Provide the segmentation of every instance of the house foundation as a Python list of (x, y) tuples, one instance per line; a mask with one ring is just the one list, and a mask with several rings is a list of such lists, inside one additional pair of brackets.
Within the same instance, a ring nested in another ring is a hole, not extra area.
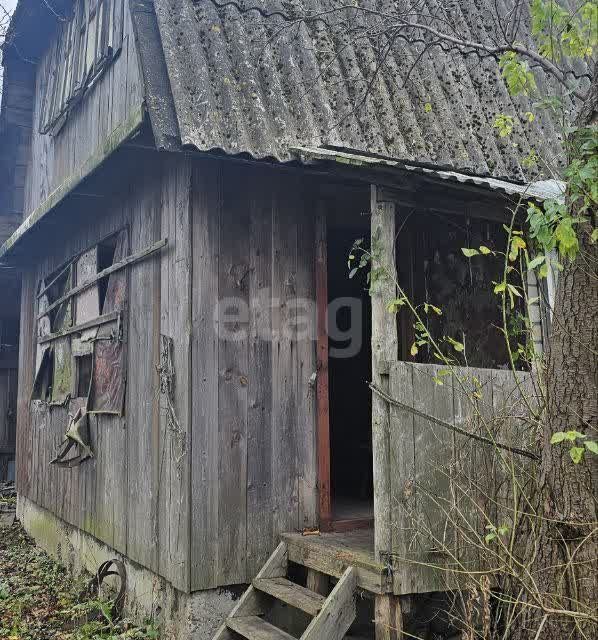
[(43, 550), (63, 566), (76, 578), (84, 572), (94, 574), (102, 562), (117, 558), (123, 563), (126, 570), (126, 592), (124, 616), (140, 624), (150, 619), (160, 626), (163, 640), (211, 640), (238, 598), (239, 590), (219, 589), (209, 590), (187, 594), (177, 590), (165, 579), (133, 562), (87, 533), (67, 523), (20, 494), (17, 506), (17, 516), (27, 532)]

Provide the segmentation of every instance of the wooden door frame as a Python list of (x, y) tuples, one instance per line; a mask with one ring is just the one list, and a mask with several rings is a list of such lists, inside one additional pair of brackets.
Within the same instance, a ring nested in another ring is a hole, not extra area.
[(316, 222), (316, 263), (315, 268), (317, 343), (317, 376), (316, 381), (317, 415), (317, 477), (319, 518), (320, 530), (340, 532), (374, 526), (374, 518), (359, 518), (340, 520), (333, 520), (331, 486), (331, 458), (329, 380), (329, 371), (328, 367), (329, 353), (327, 318), (328, 308), (328, 264), (326, 207), (320, 202)]

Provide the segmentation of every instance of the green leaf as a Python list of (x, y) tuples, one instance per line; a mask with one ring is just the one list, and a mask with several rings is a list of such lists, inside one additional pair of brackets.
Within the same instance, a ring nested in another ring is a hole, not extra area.
[(499, 65), (504, 79), (511, 95), (528, 94), (536, 88), (535, 79), (526, 62), (522, 61), (515, 52), (510, 51), (503, 54), (499, 59)]
[(480, 253), (484, 255), (487, 255), (493, 253), (492, 250), (487, 247), (483, 245), (482, 244), (479, 248)]
[(511, 242), (511, 249), (509, 255), (509, 259), (512, 263), (516, 259), (520, 249), (525, 249), (526, 245), (525, 241), (518, 235), (513, 235)]
[(426, 102), (424, 106), (424, 110), (426, 113), (430, 113), (432, 110), (432, 105), (430, 102)]
[(572, 460), (575, 464), (579, 464), (583, 458), (583, 457), (585, 450), (583, 447), (574, 447), (570, 449), (569, 453)]
[(517, 288), (517, 287), (509, 283), (507, 286), (508, 286), (508, 288), (509, 292), (517, 297), (522, 297), (521, 292), (520, 294)]
[(358, 270), (358, 268), (354, 268), (350, 270), (349, 277), (350, 279), (354, 277)]
[(458, 352), (462, 352), (464, 350), (464, 346), (461, 342), (457, 341), (450, 337), (447, 337), (447, 341), (453, 346), (454, 350)]
[(566, 439), (566, 433), (562, 432), (555, 432), (554, 434), (553, 432), (550, 442), (552, 444), (558, 444), (562, 442)]
[(584, 439), (588, 436), (575, 430), (570, 430), (565, 433), (565, 435), (567, 440), (573, 442), (577, 439)]
[(579, 247), (577, 236), (572, 226), (573, 222), (571, 216), (561, 221), (556, 228), (555, 233), (555, 237), (557, 241), (560, 254), (573, 260), (578, 251)]
[(410, 352), (411, 356), (416, 356), (418, 353), (418, 348), (416, 344), (417, 343), (413, 343), (411, 347)]
[(476, 255), (479, 255), (480, 252), (476, 249), (470, 248), (462, 248), (461, 250), (466, 257), (470, 258)]
[(387, 306), (387, 310), (392, 313), (396, 312), (399, 309), (397, 308), (402, 306), (406, 303), (406, 299), (404, 297), (398, 298), (397, 298), (389, 302)]
[(529, 269), (534, 269), (539, 266), (545, 262), (545, 255), (541, 254), (532, 259), (529, 263), (528, 266)]
[(489, 533), (485, 536), (485, 540), (486, 544), (488, 544), (497, 538), (497, 534), (493, 532), (492, 532), (490, 533)]
[(590, 440), (588, 440), (584, 442), (584, 444), (586, 449), (595, 454), (598, 455), (598, 442)]
[(593, 244), (597, 242), (598, 240), (598, 228), (594, 228), (591, 234), (590, 242)]
[(500, 114), (497, 115), (493, 124), (494, 128), (496, 128), (500, 137), (503, 138), (508, 136), (512, 133), (514, 124), (514, 118), (509, 115)]
[(442, 315), (442, 310), (439, 308), (431, 304), (429, 304), (429, 306), (438, 316)]
[(501, 293), (505, 291), (506, 289), (506, 282), (502, 281), (504, 282), (498, 283), (496, 284), (494, 288), (494, 293)]

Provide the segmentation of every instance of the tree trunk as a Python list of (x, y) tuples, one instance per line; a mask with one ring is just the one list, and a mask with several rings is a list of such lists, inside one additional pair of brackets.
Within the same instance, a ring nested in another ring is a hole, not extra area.
[[(552, 433), (575, 430), (587, 435), (589, 439), (598, 441), (598, 245), (590, 243), (590, 233), (596, 225), (596, 210), (587, 224), (577, 226), (580, 243), (580, 252), (575, 260), (565, 264), (558, 282), (548, 357), (547, 380), (547, 417), (544, 431), (540, 482), (543, 520), (539, 527), (539, 537), (535, 546), (538, 555), (533, 568), (541, 608), (528, 610), (523, 617), (514, 637), (547, 640), (598, 638), (598, 625), (584, 616), (596, 616), (598, 604), (598, 508), (598, 456), (586, 451), (582, 463), (574, 464), (569, 453), (572, 443), (550, 444)], [(597, 121), (598, 92), (596, 74), (580, 120), (581, 127)], [(578, 617), (558, 613), (561, 609), (582, 614)], [(540, 623), (543, 628), (536, 637)]]

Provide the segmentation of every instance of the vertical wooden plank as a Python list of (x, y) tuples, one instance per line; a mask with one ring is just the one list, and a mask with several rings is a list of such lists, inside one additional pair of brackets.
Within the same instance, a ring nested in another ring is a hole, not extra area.
[[(451, 431), (424, 418), (415, 415), (414, 421), (415, 488), (416, 496), (416, 517), (413, 522), (414, 530), (414, 550), (424, 562), (428, 562), (432, 565), (445, 565), (450, 557), (445, 549), (454, 549), (453, 528), (445, 525), (452, 512), (450, 486), (450, 476), (454, 450), (454, 439)], [(453, 424), (453, 390), (450, 384), (439, 385), (434, 379), (441, 367), (413, 365), (413, 378), (414, 408), (446, 422)], [(414, 593), (448, 589), (445, 572), (423, 567), (413, 567), (416, 581)]]
[[(412, 593), (415, 587), (413, 566), (407, 560), (412, 551), (410, 547), (413, 539), (413, 520), (416, 516), (415, 477), (415, 454), (414, 415), (393, 405), (390, 409), (390, 441), (392, 510), (391, 514), (394, 567), (393, 578), (395, 593)], [(400, 362), (391, 363), (389, 387), (391, 397), (409, 406), (414, 405), (413, 367), (410, 363)]]
[(32, 390), (36, 350), (35, 311), (37, 306), (35, 302), (35, 288), (36, 282), (34, 269), (30, 268), (23, 272), (22, 278), (19, 350), (17, 420), (16, 455), (16, 484), (18, 492), (31, 498), (32, 430), (32, 417), (30, 411), (30, 401)]
[(159, 560), (160, 574), (168, 578), (174, 586), (185, 592), (189, 592), (189, 478), (191, 459), (190, 437), (191, 365), (191, 263), (192, 259), (190, 195), (191, 183), (191, 161), (187, 158), (166, 156), (162, 200), (162, 227), (161, 236), (169, 239), (168, 249), (161, 256), (162, 273), (161, 282), (161, 334), (172, 341), (172, 362), (174, 369), (173, 389), (170, 395), (166, 380), (161, 381), (160, 415), (162, 440), (161, 447), (158, 520), (159, 524)]
[(400, 640), (403, 636), (402, 616), (400, 598), (392, 594), (375, 595), (375, 640)]
[(218, 522), (219, 537), (218, 578), (222, 584), (233, 584), (247, 581), (246, 569), (247, 479), (247, 430), (248, 330), (249, 240), (247, 234), (249, 223), (248, 214), (244, 199), (247, 186), (246, 175), (239, 166), (226, 168), (226, 182), (236, 188), (224, 190), (220, 235), (219, 290), (218, 310), (219, 352), (218, 424), (219, 428), (219, 466), (218, 473), (219, 489)]
[(329, 381), (328, 364), (328, 336), (327, 325), (328, 291), (327, 241), (325, 209), (323, 203), (319, 203), (318, 208), (315, 233), (316, 251), (316, 269), (317, 345), (317, 453), (320, 526), (325, 530), (329, 528), (332, 516), (330, 476), (331, 472), (330, 447)]
[(191, 511), (192, 515), (191, 564), (191, 585), (193, 590), (206, 589), (217, 586), (219, 524), (218, 517), (219, 487), (218, 464), (219, 455), (218, 440), (218, 373), (219, 367), (218, 336), (214, 313), (218, 303), (218, 277), (220, 257), (219, 252), (222, 180), (221, 163), (214, 161), (196, 161), (193, 166), (192, 187), (193, 231), (193, 260), (192, 377), (194, 393), (192, 399), (192, 429), (193, 463), (191, 471)]
[[(388, 372), (388, 363), (394, 361), (398, 356), (398, 341), (396, 319), (387, 309), (388, 302), (396, 298), (395, 231), (395, 203), (378, 201), (376, 185), (371, 186), (371, 222), (372, 272), (379, 274), (373, 278), (370, 290), (372, 306), (372, 382), (387, 393), (389, 387)], [(376, 558), (392, 549), (392, 535), (390, 518), (392, 497), (391, 493), (390, 468), (389, 408), (387, 402), (374, 394), (372, 401), (372, 427), (375, 535)]]
[(316, 219), (313, 200), (303, 198), (301, 194), (308, 192), (308, 185), (301, 180), (296, 180), (295, 187), (298, 191), (297, 203), (298, 209), (295, 218), (295, 223), (298, 229), (296, 305), (297, 357), (298, 370), (297, 381), (297, 419), (298, 497), (298, 530), (315, 527), (318, 521), (316, 422), (316, 390), (313, 377), (317, 375), (316, 352), (316, 320), (315, 287), (316, 252), (315, 229)]
[(297, 525), (298, 480), (297, 475), (297, 396), (296, 296), (297, 248), (297, 228), (294, 218), (294, 210), (289, 198), (292, 187), (287, 176), (278, 182), (274, 196), (272, 230), (272, 301), (273, 309), (272, 332), (272, 381), (273, 387), (272, 416), (273, 430), (272, 455), (273, 517), (275, 535), (295, 529)]
[(306, 588), (315, 593), (328, 597), (330, 590), (330, 576), (313, 569), (308, 568), (307, 573)]
[[(459, 559), (466, 569), (471, 568), (478, 569), (480, 556), (477, 545), (483, 541), (487, 523), (481, 513), (486, 512), (490, 518), (496, 511), (496, 506), (491, 496), (493, 486), (496, 480), (497, 463), (496, 449), (455, 432), (454, 437), (455, 445), (452, 479), (456, 504), (455, 525), (458, 531), (456, 545), (459, 550)], [(487, 438), (497, 437), (493, 424), (493, 371), (488, 369), (456, 368), (452, 377), (454, 422), (462, 428)]]
[(272, 420), (272, 344), (270, 338), (272, 327), (272, 198), (262, 172), (256, 170), (252, 176), (252, 186), (249, 204), (250, 209), (249, 314), (249, 361), (247, 433), (247, 573), (249, 579), (255, 576), (272, 551), (273, 538), (272, 505), (272, 442), (274, 426)]
[[(505, 444), (522, 448), (533, 450), (534, 444), (532, 433), (528, 423), (517, 418), (517, 416), (527, 415), (528, 411), (523, 395), (531, 399), (532, 407), (535, 401), (532, 376), (526, 372), (517, 372), (517, 381), (511, 370), (497, 371), (493, 372), (493, 392), (492, 401), (495, 437)], [(504, 450), (497, 449), (493, 450), (495, 463), (493, 483), (489, 490), (496, 505), (493, 525), (498, 526), (513, 526), (514, 500), (520, 498), (515, 493), (513, 485), (513, 477), (521, 478), (525, 477), (525, 467), (530, 464), (527, 459)]]
[[(127, 553), (130, 558), (153, 570), (157, 570), (158, 529), (157, 515), (159, 447), (159, 406), (157, 373), (155, 367), (158, 355), (160, 294), (160, 269), (159, 258), (155, 257), (130, 267), (130, 283), (128, 343), (128, 379), (137, 383), (128, 385), (126, 414), (127, 434), (127, 467), (129, 494), (134, 498), (129, 502), (127, 536)], [(145, 188), (135, 193), (139, 195), (132, 204), (131, 231), (131, 250), (136, 251), (157, 240), (160, 227), (160, 177), (155, 165), (148, 164), (142, 167), (145, 177)]]

